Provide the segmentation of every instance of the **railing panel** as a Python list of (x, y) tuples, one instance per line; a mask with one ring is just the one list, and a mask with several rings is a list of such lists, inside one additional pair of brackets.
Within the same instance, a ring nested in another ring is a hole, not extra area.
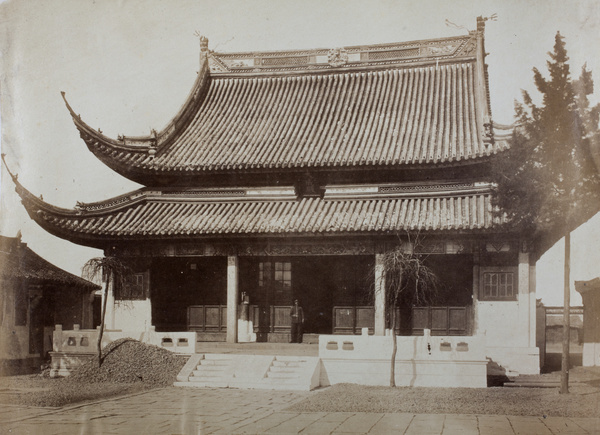
[(188, 322), (187, 329), (200, 332), (226, 332), (227, 308), (225, 305), (196, 305), (188, 307)]
[(374, 329), (374, 307), (370, 306), (342, 306), (333, 308), (333, 334), (361, 334), (363, 328), (368, 328), (370, 333), (372, 333)]
[(448, 307), (449, 326), (448, 331), (450, 335), (459, 335), (466, 334), (468, 327), (468, 311), (467, 307)]
[(431, 323), (431, 335), (447, 335), (448, 325), (448, 311), (447, 307), (430, 307)]
[(356, 307), (356, 320), (355, 333), (359, 334), (363, 328), (368, 328), (371, 333), (373, 332), (374, 328), (374, 307)]
[(220, 309), (220, 330), (226, 332), (227, 326), (227, 306), (221, 304)]
[(291, 329), (291, 321), (290, 314), (291, 306), (271, 306), (272, 317), (271, 315), (272, 323), (272, 332), (289, 332)]
[(188, 306), (188, 330), (203, 330), (205, 322), (204, 317), (204, 306)]
[(412, 335), (422, 335), (424, 329), (430, 329), (432, 335), (467, 335), (469, 330), (469, 307), (444, 307), (412, 307)]
[(219, 306), (205, 306), (205, 331), (219, 331), (221, 323), (221, 311)]
[(412, 328), (413, 334), (418, 333), (422, 334), (424, 329), (429, 329), (429, 307), (412, 307)]
[(334, 328), (333, 333), (336, 334), (353, 334), (354, 330), (355, 318), (355, 312), (354, 307), (333, 307)]

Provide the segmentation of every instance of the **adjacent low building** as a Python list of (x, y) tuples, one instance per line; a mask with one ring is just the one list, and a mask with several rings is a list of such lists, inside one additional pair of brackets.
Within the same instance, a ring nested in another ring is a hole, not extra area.
[(55, 325), (60, 324), (67, 329), (73, 329), (75, 324), (85, 328), (92, 328), (92, 303), (95, 291), (101, 289), (97, 285), (69, 273), (53, 265), (35, 253), (18, 237), (12, 238), (0, 236), (0, 373), (3, 375), (28, 372), (39, 369), (41, 362), (47, 360), (47, 353), (52, 350), (52, 336)]
[(586, 281), (575, 281), (575, 289), (581, 294), (583, 302), (583, 355), (582, 362), (583, 366), (600, 366), (600, 277)]
[[(208, 40), (201, 38), (199, 75), (186, 102), (167, 127), (146, 137), (108, 137), (87, 125), (67, 102), (73, 121), (88, 149), (112, 170), (146, 187), (106, 201), (80, 204), (71, 210), (54, 207), (27, 191), (14, 177), (17, 189), (31, 218), (50, 233), (78, 244), (104, 249), (105, 255), (119, 257), (135, 272), (127, 291), (109, 305), (109, 328), (127, 330), (196, 331), (200, 340), (289, 342), (291, 305), (298, 298), (305, 314), (305, 332), (322, 335), (385, 334), (388, 314), (394, 308), (400, 313), (399, 335), (475, 336), (486, 358), (503, 372), (538, 373), (539, 355), (535, 340), (535, 250), (528, 236), (506, 227), (492, 210), (493, 186), (488, 175), (495, 156), (507, 150), (508, 142), (491, 119), (483, 19), (478, 20), (476, 30), (460, 36), (409, 42), (336, 48), (268, 52), (218, 53), (208, 49)], [(428, 305), (411, 301), (387, 308), (382, 294), (382, 254), (399, 246), (422, 257), (439, 279), (438, 297)]]

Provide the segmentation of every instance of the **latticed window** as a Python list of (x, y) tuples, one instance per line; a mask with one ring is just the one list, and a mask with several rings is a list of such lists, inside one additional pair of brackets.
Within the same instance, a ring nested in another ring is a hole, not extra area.
[(481, 296), (483, 300), (515, 300), (517, 296), (517, 291), (515, 283), (515, 272), (499, 271), (495, 271), (493, 272), (484, 272), (483, 275), (482, 292)]
[(116, 299), (125, 300), (141, 300), (146, 299), (146, 288), (147, 284), (146, 279), (146, 273), (136, 273), (127, 277), (125, 283), (123, 287), (119, 293), (119, 297)]
[(272, 287), (276, 292), (280, 292), (282, 293), (290, 291), (292, 286), (291, 275), (291, 262), (259, 262), (259, 286), (263, 287), (267, 285), (267, 281), (269, 281)]
[(274, 272), (275, 289), (276, 291), (283, 292), (287, 291), (291, 289), (291, 262), (275, 262), (275, 274)]

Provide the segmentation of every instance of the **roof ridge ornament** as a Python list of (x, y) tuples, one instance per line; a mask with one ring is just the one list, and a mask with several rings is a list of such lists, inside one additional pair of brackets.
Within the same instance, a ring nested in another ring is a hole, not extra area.
[(334, 48), (329, 50), (328, 55), (328, 64), (334, 67), (339, 67), (348, 63), (348, 51), (344, 48)]
[(1, 159), (4, 164), (7, 171), (13, 182), (17, 183), (18, 181), (18, 173), (12, 173), (6, 161), (6, 153), (1, 153), (3, 154), (0, 154)]
[(196, 30), (194, 34), (195, 36), (199, 38), (200, 47), (200, 51), (204, 53), (209, 51), (208, 46), (208, 38), (200, 33), (200, 32)]

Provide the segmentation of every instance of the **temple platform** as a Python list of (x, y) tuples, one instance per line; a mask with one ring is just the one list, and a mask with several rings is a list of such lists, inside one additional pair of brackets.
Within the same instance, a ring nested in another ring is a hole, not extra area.
[(195, 354), (224, 354), (247, 355), (261, 355), (298, 356), (317, 357), (319, 353), (319, 348), (318, 343), (255, 343), (257, 342), (243, 343), (207, 342), (196, 342)]

